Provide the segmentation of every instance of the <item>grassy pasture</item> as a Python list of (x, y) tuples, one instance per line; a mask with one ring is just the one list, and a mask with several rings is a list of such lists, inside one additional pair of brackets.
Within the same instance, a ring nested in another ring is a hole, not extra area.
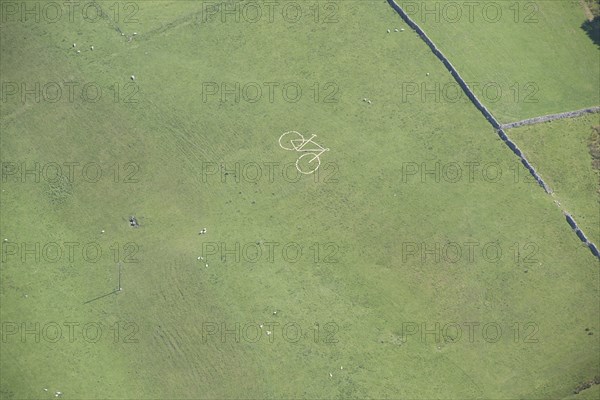
[[(467, 82), (472, 82), (475, 93), (502, 124), (538, 116), (591, 107), (599, 105), (600, 65), (598, 61), (598, 48), (580, 27), (587, 19), (579, 1), (574, 0), (564, 1), (543, 0), (539, 1), (516, 1), (480, 2), (470, 7), (460, 2), (426, 1), (399, 1), (414, 21), (418, 23), (448, 58)], [(441, 80), (442, 101), (454, 101), (454, 91), (443, 92), (444, 85), (451, 83), (451, 79)]]
[(547, 123), (512, 129), (508, 132), (509, 136), (514, 139), (542, 176), (554, 191), (556, 197), (567, 211), (572, 214), (578, 223), (594, 243), (598, 243), (600, 239), (599, 212), (600, 202), (598, 191), (600, 184), (600, 177), (598, 171), (592, 168), (592, 158), (588, 146), (592, 131), (592, 126), (598, 126), (600, 121), (597, 113), (579, 118), (555, 121)]
[[(54, 343), (9, 335), (0, 356), (2, 398), (51, 398), (41, 388), (63, 391), (65, 398), (494, 398), (565, 398), (577, 384), (598, 373), (598, 263), (570, 231), (561, 214), (541, 188), (512, 174), (526, 172), (473, 106), (461, 103), (402, 102), (397, 80), (424, 81), (426, 72), (449, 79), (441, 64), (414, 34), (387, 34), (385, 29), (403, 26), (385, 2), (338, 1), (338, 23), (288, 23), (279, 17), (272, 23), (198, 23), (196, 2), (141, 2), (136, 37), (128, 43), (110, 23), (38, 24), (7, 23), (2, 27), (0, 69), (3, 81), (32, 83), (68, 80), (97, 83), (105, 94), (97, 101), (21, 102), (12, 98), (1, 104), (1, 162), (76, 162), (102, 165), (103, 178), (91, 183), (78, 174), (71, 185), (8, 179), (2, 183), (0, 234), (15, 243), (97, 243), (103, 251), (99, 262), (89, 262), (76, 252), (74, 261), (51, 262), (3, 254), (0, 297), (2, 322), (102, 323), (104, 336), (96, 342), (63, 339)], [(279, 148), (278, 135), (290, 129), (318, 134), (318, 142), (328, 147), (319, 177), (281, 176), (283, 168), (298, 156)], [(452, 343), (412, 335), (401, 341), (404, 324), (468, 322), (496, 323), (504, 330), (497, 343), (463, 338)], [(255, 103), (212, 95), (203, 98), (203, 85), (214, 82), (299, 83), (305, 91), (297, 103), (286, 101), (279, 90), (270, 102), (266, 93)], [(406, 253), (406, 244), (442, 245), (451, 242), (493, 243), (503, 251), (499, 261), (491, 261), (478, 250), (473, 260), (450, 261)], [(493, 163), (503, 174), (497, 181), (482, 179), (480, 170), (471, 183), (464, 177), (457, 181), (406, 174), (407, 165), (436, 164)], [(235, 243), (279, 242), (272, 262), (264, 255), (256, 262), (230, 254), (207, 254), (211, 244), (235, 247)], [(259, 341), (207, 334), (207, 327), (233, 327), (278, 321), (271, 343), (264, 334)], [(250, 180), (240, 168), (251, 163), (277, 163), (275, 179)], [(83, 304), (116, 288), (115, 243), (123, 263), (122, 292)], [(337, 102), (328, 103), (310, 87), (334, 82)], [(302, 257), (293, 262), (281, 253), (283, 245), (294, 242), (303, 247)], [(296, 342), (282, 337), (281, 327), (294, 322), (304, 333)], [(513, 323), (536, 325), (536, 335), (520, 330), (515, 341)], [(212, 163), (233, 170), (228, 176), (206, 174)], [(126, 217), (135, 213), (142, 228), (130, 229)], [(74, 53), (74, 36), (79, 46), (94, 45), (96, 50)], [(135, 262), (124, 253), (129, 242), (136, 248)], [(112, 328), (119, 320), (123, 326), (116, 343)], [(119, 101), (114, 103), (114, 85), (121, 87)], [(315, 263), (314, 243), (322, 247)], [(210, 267), (196, 259), (204, 253)], [(43, 63), (23, 62), (40, 57)], [(135, 73), (135, 86), (126, 86)], [(208, 235), (197, 235), (206, 226)]]

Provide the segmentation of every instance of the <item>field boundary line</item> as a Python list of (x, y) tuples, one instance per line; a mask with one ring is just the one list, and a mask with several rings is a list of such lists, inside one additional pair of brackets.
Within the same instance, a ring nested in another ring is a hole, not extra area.
[[(519, 157), (521, 162), (547, 194), (552, 195), (553, 191), (544, 181), (523, 153), (507, 135), (504, 131), (502, 126), (491, 113), (476, 96), (455, 68), (425, 33), (394, 0), (387, 0), (388, 4), (398, 13), (404, 22), (416, 32), (448, 70), (470, 100), (494, 128), (504, 143)], [(594, 256), (600, 260), (600, 252), (595, 244), (588, 240), (586, 236), (573, 219), (556, 201), (555, 203), (559, 207), (565, 216), (567, 221), (578, 237), (590, 250)]]
[(531, 118), (501, 125), (502, 129), (509, 129), (518, 127), (523, 126), (536, 124), (550, 121), (568, 118), (573, 118), (581, 116), (590, 113), (600, 113), (600, 106), (596, 106), (579, 110), (560, 113), (541, 116)]
[(101, 17), (106, 19), (118, 33), (122, 33), (122, 32), (119, 26), (116, 21), (113, 20), (110, 15), (106, 13), (102, 7), (96, 0), (92, 0), (91, 3), (95, 5), (96, 8), (100, 10), (100, 15)]

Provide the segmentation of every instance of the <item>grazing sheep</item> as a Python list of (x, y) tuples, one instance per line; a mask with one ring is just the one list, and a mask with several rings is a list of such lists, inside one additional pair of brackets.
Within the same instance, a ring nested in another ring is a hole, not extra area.
[(396, 32), (400, 31), (396, 28), (393, 30)]
[(136, 77), (135, 79), (135, 75), (131, 75), (131, 77), (130, 77), (132, 81), (135, 81)]
[(387, 29), (387, 33), (390, 33), (391, 32), (390, 29)]

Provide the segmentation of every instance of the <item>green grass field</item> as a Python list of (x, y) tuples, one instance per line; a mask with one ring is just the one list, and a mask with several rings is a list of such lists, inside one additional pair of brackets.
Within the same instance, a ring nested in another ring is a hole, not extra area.
[[(598, 61), (598, 48), (580, 27), (587, 18), (578, 0), (559, 1), (544, 0), (540, 1), (508, 1), (471, 3), (428, 1), (397, 1), (400, 6), (404, 5), (409, 16), (417, 23), (452, 62), (466, 82), (472, 82), (475, 93), (501, 123), (507, 123), (542, 115), (551, 114), (597, 106), (600, 102), (600, 65)], [(452, 81), (451, 77), (431, 75), (432, 81), (445, 85)], [(442, 101), (452, 101), (455, 92), (450, 89), (446, 92), (442, 91)]]
[[(47, 101), (7, 94), (5, 84), (0, 115), (0, 159), (3, 164), (0, 234), (3, 241), (0, 290), (2, 332), (0, 399), (53, 398), (56, 390), (73, 399), (278, 399), (282, 398), (501, 399), (568, 399), (575, 387), (599, 374), (600, 322), (598, 261), (572, 232), (551, 197), (525, 177), (526, 171), (477, 110), (468, 103), (403, 102), (396, 82), (425, 82), (426, 74), (451, 80), (445, 68), (384, 1), (319, 3), (318, 23), (304, 2), (302, 20), (292, 24), (276, 13), (273, 21), (205, 22), (201, 3), (181, 2), (138, 2), (137, 23), (119, 23), (123, 37), (108, 20), (56, 23), (3, 21), (0, 38), (2, 82), (33, 85), (72, 81), (102, 88), (99, 100)], [(280, 149), (278, 137), (289, 130), (318, 135), (317, 142), (327, 148), (318, 175), (297, 176), (293, 169), (297, 154)], [(23, 164), (77, 163), (73, 181), (51, 181), (5, 170)], [(208, 88), (222, 83), (263, 86), (263, 95), (255, 102), (208, 94)], [(463, 334), (452, 341), (407, 330), (431, 327), (461, 325)], [(27, 252), (38, 243), (41, 248), (77, 242), (72, 258), (65, 254), (58, 260), (40, 250), (39, 260)], [(277, 88), (271, 102), (265, 84), (300, 84), (303, 95), (294, 103)], [(440, 173), (420, 175), (436, 166), (463, 166), (460, 180)], [(462, 256), (419, 251), (458, 243)], [(263, 329), (255, 342), (252, 328), (272, 322), (278, 323), (270, 336)], [(97, 261), (81, 249), (90, 243), (103, 252)], [(492, 180), (480, 170), (489, 164), (502, 174)], [(571, 70), (562, 80), (576, 85), (582, 77)], [(63, 338), (52, 341), (52, 324), (61, 325)], [(101, 167), (102, 176), (95, 181), (95, 169), (81, 170), (93, 162)], [(493, 328), (484, 338), (483, 325), (502, 328), (496, 342)], [(257, 241), (263, 252), (257, 262), (250, 262)], [(235, 325), (253, 327), (236, 340)], [(281, 249), (302, 246), (298, 259)], [(468, 179), (465, 164), (478, 165), (472, 180)], [(260, 180), (246, 166), (263, 165)], [(129, 227), (128, 216), (138, 216), (141, 228)], [(227, 168), (228, 174), (209, 174), (214, 166)], [(268, 180), (266, 165), (274, 165), (275, 176)], [(116, 293), (120, 260), (122, 291)], [(278, 243), (270, 260), (267, 243)], [(251, 250), (233, 254), (236, 243)], [(95, 341), (95, 324), (100, 324), (102, 336)], [(469, 341), (467, 323), (477, 324)], [(36, 343), (35, 324), (40, 324), (40, 340)], [(283, 326), (293, 326), (285, 337)]]
[(543, 178), (552, 188), (557, 199), (562, 205), (574, 218), (594, 243), (600, 242), (600, 227), (598, 223), (600, 200), (598, 190), (600, 186), (600, 179), (599, 172), (592, 167), (592, 158), (588, 147), (592, 131), (592, 126), (598, 126), (600, 120), (598, 115), (591, 114), (580, 118), (554, 121), (547, 123), (517, 128), (508, 131), (508, 135), (513, 139), (534, 165)]

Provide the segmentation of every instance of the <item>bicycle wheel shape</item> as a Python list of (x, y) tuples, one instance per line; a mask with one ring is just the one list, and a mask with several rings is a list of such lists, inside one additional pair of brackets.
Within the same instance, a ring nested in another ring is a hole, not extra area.
[(289, 131), (282, 134), (279, 139), (279, 143), (282, 148), (286, 150), (296, 150), (298, 146), (293, 143), (297, 143), (302, 144), (305, 140), (303, 135), (296, 131)]
[(321, 162), (319, 156), (314, 153), (305, 153), (296, 160), (296, 166), (299, 172), (305, 174), (311, 174), (315, 172), (319, 167)]

